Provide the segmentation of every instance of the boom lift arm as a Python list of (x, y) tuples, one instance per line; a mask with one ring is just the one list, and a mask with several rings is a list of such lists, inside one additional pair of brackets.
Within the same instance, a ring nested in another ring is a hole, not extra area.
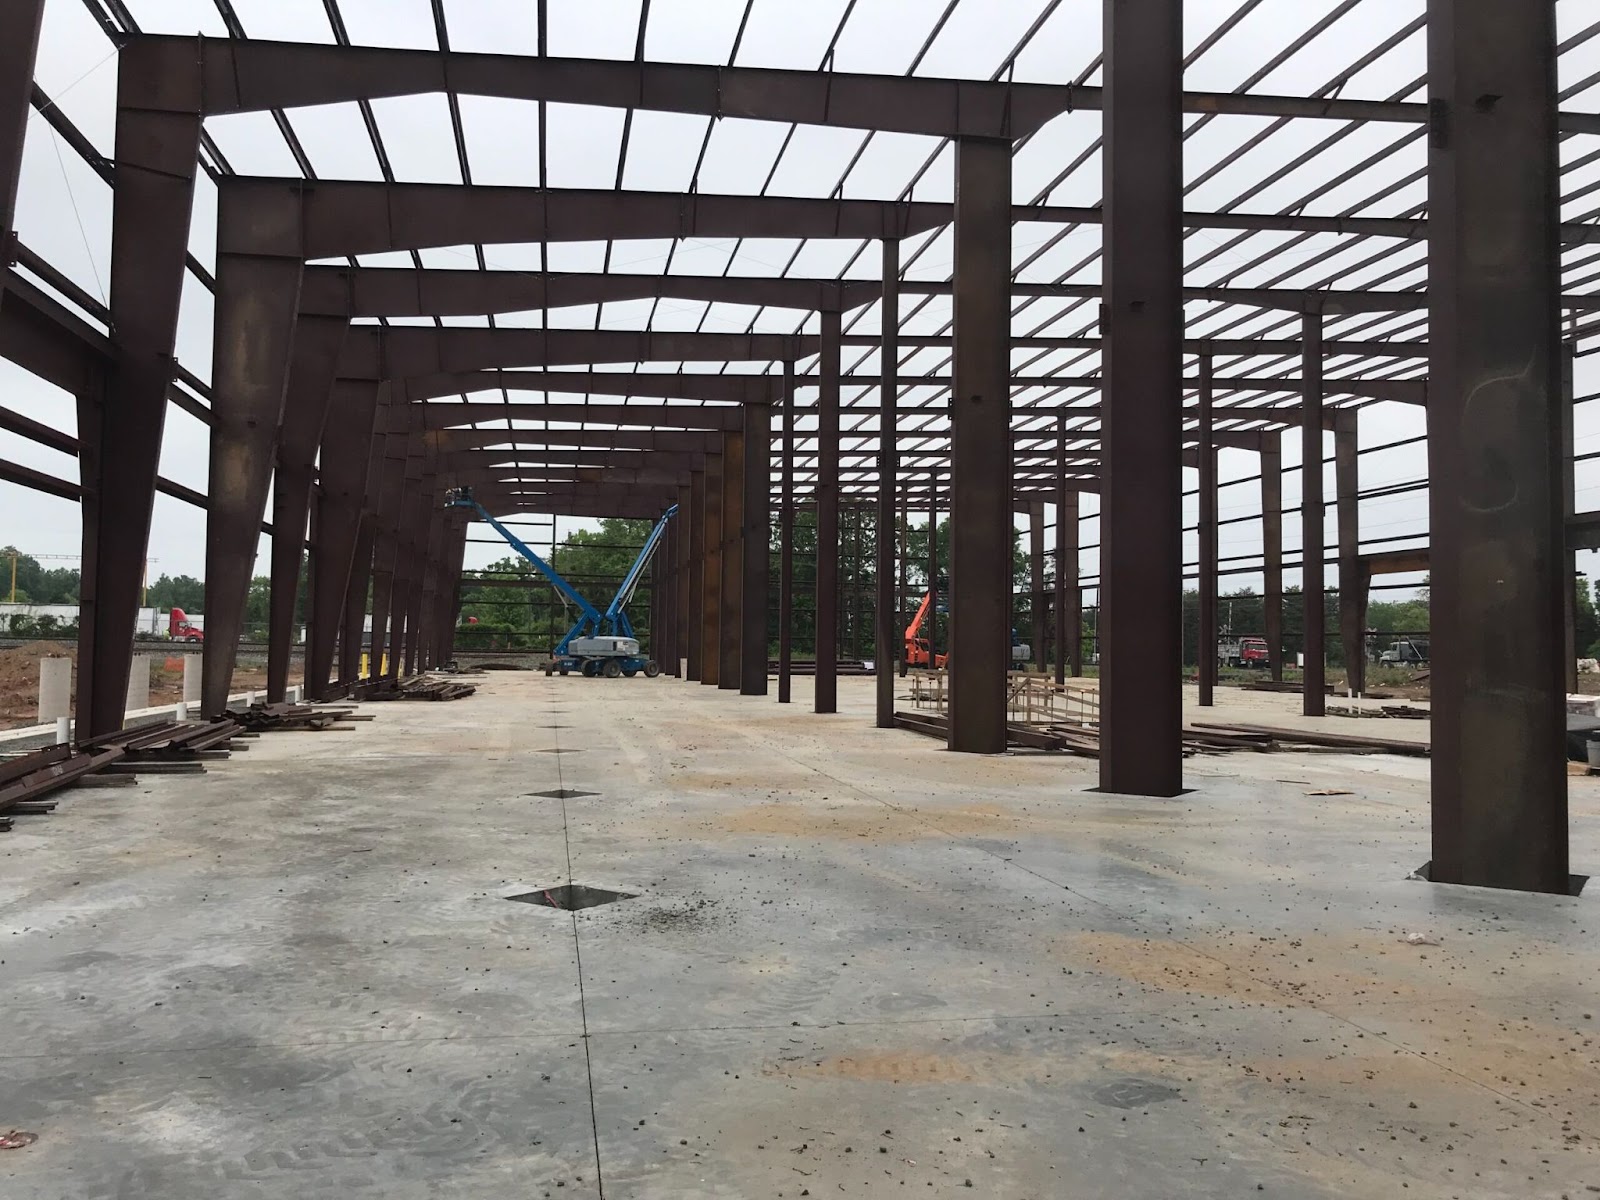
[(674, 504), (667, 509), (655, 525), (626, 576), (603, 614), (601, 619), (620, 635), (634, 636), (634, 629), (624, 609), (631, 599), (644, 572), (659, 547), (668, 523), (678, 513), (678, 505)]
[(480, 518), (491, 526), (523, 557), (552, 584), (561, 595), (579, 609), (581, 615), (577, 623), (556, 647), (556, 654), (563, 654), (572, 639), (589, 634), (596, 637), (601, 633), (603, 616), (595, 607), (549, 564), (473, 498), (469, 488), (455, 489), (447, 501), (447, 506), (473, 509)]

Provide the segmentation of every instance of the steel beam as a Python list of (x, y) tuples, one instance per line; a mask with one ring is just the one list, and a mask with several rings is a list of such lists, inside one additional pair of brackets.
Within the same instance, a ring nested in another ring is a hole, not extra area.
[(1323, 471), (1322, 370), (1322, 317), (1317, 314), (1302, 315), (1303, 381), (1301, 434), (1302, 534), (1303, 688), (1303, 715), (1325, 716), (1325, 672), (1326, 650), (1325, 609), (1325, 511)]
[(1357, 697), (1365, 692), (1365, 624), (1367, 584), (1362, 576), (1360, 560), (1358, 424), (1358, 412), (1337, 412), (1334, 439), (1338, 557), (1339, 623), (1342, 652), (1346, 668), (1346, 687)]
[(739, 691), (744, 696), (766, 696), (768, 689), (767, 667), (771, 486), (771, 407), (753, 406), (746, 409), (743, 490), (743, 625), (740, 637)]
[(1279, 683), (1284, 678), (1283, 609), (1283, 558), (1282, 433), (1263, 434), (1260, 452), (1260, 483), (1263, 548), (1263, 571), (1264, 637), (1268, 645), (1270, 678)]
[[(667, 430), (722, 431), (739, 428), (743, 413), (740, 406), (724, 404), (701, 405), (656, 403), (605, 404), (601, 403), (510, 403), (457, 403), (412, 404), (409, 409), (411, 427), (437, 433), (476, 423), (513, 420), (635, 426), (634, 431), (618, 431), (624, 438)], [(577, 430), (514, 428), (508, 429), (472, 431), (476, 433), (499, 433), (498, 441), (538, 444), (547, 436), (557, 441), (581, 435)]]
[(738, 432), (724, 435), (721, 523), (722, 528), (719, 627), (718, 690), (739, 690), (741, 683), (741, 650), (744, 621), (743, 607), (744, 559), (745, 548), (742, 537), (744, 521), (745, 458), (746, 450), (744, 433)]
[(307, 268), (300, 301), (301, 313), (353, 317), (444, 316), (533, 311), (638, 299), (676, 299), (810, 310), (828, 307), (852, 308), (875, 299), (880, 289), (874, 281), (609, 273), (599, 274), (477, 270), (316, 266)]
[(1083, 676), (1082, 633), (1082, 591), (1079, 581), (1079, 494), (1063, 486), (1057, 493), (1057, 606), (1058, 650), (1057, 681), (1064, 682), (1063, 666), (1072, 677)]
[(954, 338), (951, 474), (951, 556), (948, 748), (963, 753), (1003, 753), (1006, 747), (1006, 687), (1010, 653), (1010, 603), (1013, 532), (1011, 484), (1010, 374), (1011, 142), (965, 138), (956, 144), (953, 326)]
[(899, 640), (899, 612), (895, 600), (895, 508), (899, 474), (897, 383), (899, 344), (900, 245), (896, 239), (883, 239), (881, 246), (881, 304), (879, 410), (880, 423), (877, 456), (878, 500), (876, 511), (875, 606), (875, 727), (886, 729), (894, 727), (895, 680), (897, 663), (903, 669), (904, 652)]
[(1203, 707), (1213, 707), (1215, 689), (1218, 679), (1218, 532), (1217, 457), (1213, 442), (1213, 396), (1211, 387), (1212, 359), (1207, 354), (1200, 359), (1201, 384), (1199, 406), (1198, 450), (1199, 454), (1198, 503), (1198, 643), (1197, 652), (1198, 704)]
[(839, 536), (840, 390), (839, 378), (842, 319), (839, 312), (824, 310), (820, 315), (821, 343), (817, 413), (817, 469), (815, 482), (816, 522), (814, 713), (825, 714), (837, 712), (837, 663)]
[[(952, 223), (953, 205), (931, 202), (665, 192), (324, 180), (308, 198), (300, 228), (308, 259), (420, 249), (477, 242), (481, 244), (639, 239), (774, 237), (863, 239), (914, 236)], [(1428, 236), (1426, 219), (1268, 213), (1178, 212), (1181, 228), (1313, 233), (1420, 240)], [(226, 175), (217, 179), (220, 195), (266, 210), (282, 203), (282, 191), (299, 183), (299, 179)], [(1090, 226), (1105, 222), (1103, 209), (1083, 206), (1011, 205), (1007, 198), (1007, 222)], [(1561, 232), (1574, 243), (1600, 240), (1600, 228), (1576, 223)]]
[[(778, 398), (777, 376), (744, 374), (711, 374), (702, 372), (542, 370), (485, 369), (448, 372), (405, 379), (400, 382), (400, 393), (406, 401), (416, 402), (479, 392), (507, 392), (564, 395), (676, 398), (719, 403), (772, 403)], [(515, 416), (515, 409), (528, 402), (518, 401), (511, 404)], [(1421, 403), (1423, 395), (1419, 391), (1416, 402)]]
[[(1039, 84), (600, 59), (447, 52), (254, 40), (143, 35), (138, 40), (169, 43), (189, 60), (182, 82), (195, 91), (197, 107), (210, 115), (440, 92), (750, 119), (952, 137), (1021, 138), (1062, 113), (1110, 107), (1110, 86)], [(1417, 123), (1427, 120), (1425, 105), (1405, 102), (1185, 91), (1180, 97), (1181, 110), (1192, 113)], [(1600, 123), (1590, 113), (1560, 114), (1562, 130), (1600, 132)]]
[[(280, 703), (285, 699), (303, 551), (302, 532), (306, 529), (317, 454), (332, 397), (333, 377), (348, 322), (343, 318), (301, 317), (297, 324), (272, 486), (273, 528), (269, 609), (267, 701)], [(309, 601), (304, 615), (308, 637), (304, 677), (309, 689), (312, 676), (309, 640), (313, 623)], [(369, 396), (373, 389), (361, 389)]]
[[(779, 566), (777, 699), (780, 704), (792, 703), (793, 593), (794, 509), (794, 456), (786, 451), (781, 458), (780, 539)], [(792, 446), (796, 435), (796, 405), (793, 361), (785, 361), (783, 368), (783, 443), (785, 447)]]
[(94, 488), (99, 504), (100, 528), (83, 531), (84, 571), (94, 579), (94, 596), (84, 602), (80, 623), (76, 711), (79, 736), (109, 733), (121, 728), (146, 559), (177, 326), (202, 121), (193, 89), (184, 85), (171, 68), (185, 53), (126, 46), (119, 55), (109, 306), (115, 362), (113, 380), (103, 408)]
[(537, 367), (584, 363), (664, 361), (777, 361), (816, 353), (817, 339), (798, 335), (602, 330), (398, 326), (378, 327), (364, 326), (351, 329), (341, 358), (340, 377), (374, 379), (418, 379), (494, 368)]
[(1556, 6), (1554, 0), (1429, 0), (1428, 13), (1430, 139), (1430, 400), (1428, 413), (1433, 624), (1433, 881), (1556, 893), (1569, 891), (1562, 618), (1566, 558), (1562, 514), (1558, 211)]
[(1105, 127), (1103, 160), (1107, 218), (1104, 242), (1106, 297), (1102, 315), (1108, 399), (1105, 412), (1101, 568), (1100, 789), (1110, 792), (1169, 797), (1182, 791), (1181, 595), (1182, 555), (1181, 392), (1183, 337), (1181, 197), (1183, 180), (1181, 130), (1182, 7), (1163, 0), (1104, 0)]

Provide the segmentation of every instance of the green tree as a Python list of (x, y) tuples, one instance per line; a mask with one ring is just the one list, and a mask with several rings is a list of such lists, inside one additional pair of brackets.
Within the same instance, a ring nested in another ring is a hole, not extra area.
[(16, 602), (39, 604), (74, 604), (78, 602), (80, 591), (80, 572), (77, 568), (44, 569), (36, 558), (20, 552), (12, 545), (0, 549), (0, 599), (11, 600), (13, 566), (15, 574)]
[(174, 577), (163, 574), (147, 589), (147, 602), (149, 606), (164, 609), (179, 608), (190, 614), (203, 612), (204, 598), (204, 585), (202, 581), (191, 576), (181, 575)]

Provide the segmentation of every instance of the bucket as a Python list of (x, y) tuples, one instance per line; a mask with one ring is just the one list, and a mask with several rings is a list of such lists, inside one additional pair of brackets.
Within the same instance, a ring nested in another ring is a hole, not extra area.
[(1600, 770), (1600, 736), (1591, 736), (1586, 743), (1587, 759), (1589, 768), (1593, 770)]

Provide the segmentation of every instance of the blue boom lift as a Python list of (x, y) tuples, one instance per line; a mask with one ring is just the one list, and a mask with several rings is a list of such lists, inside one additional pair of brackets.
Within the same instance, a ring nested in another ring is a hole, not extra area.
[(657, 522), (604, 613), (599, 610), (551, 566), (473, 498), (470, 488), (451, 491), (446, 506), (472, 509), (554, 586), (558, 593), (580, 611), (577, 622), (554, 648), (546, 675), (559, 671), (563, 676), (576, 669), (588, 677), (636, 676), (640, 671), (652, 678), (660, 674), (659, 664), (643, 656), (631, 622), (625, 610), (678, 507), (673, 504)]

